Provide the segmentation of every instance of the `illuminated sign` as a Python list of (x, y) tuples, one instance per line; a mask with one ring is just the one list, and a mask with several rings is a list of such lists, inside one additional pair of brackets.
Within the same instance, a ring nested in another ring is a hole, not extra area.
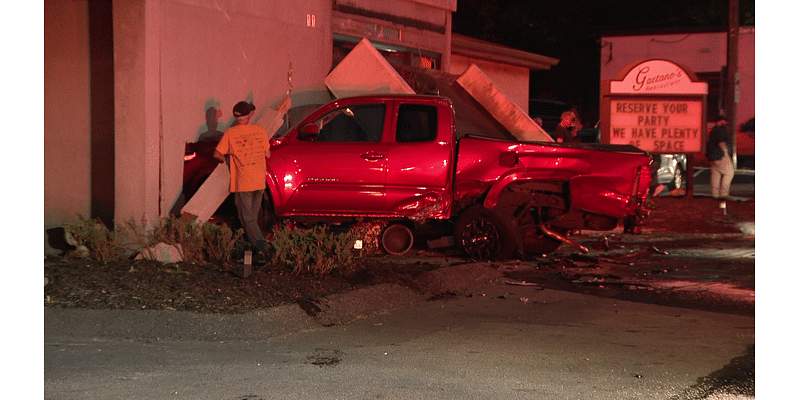
[(707, 83), (693, 81), (688, 73), (679, 66), (666, 60), (651, 60), (639, 64), (629, 70), (621, 80), (611, 82), (611, 92), (619, 94), (698, 94), (702, 95), (707, 94)]
[(658, 99), (631, 98), (610, 100), (610, 144), (630, 144), (652, 153), (690, 153), (701, 152), (703, 136), (702, 124), (703, 116), (703, 103), (699, 100), (670, 100)]
[(664, 60), (646, 60), (628, 65), (615, 79), (601, 82), (601, 123), (602, 142), (623, 145), (632, 145), (654, 154), (677, 154), (702, 153), (704, 142), (704, 121), (706, 97), (708, 90), (707, 83), (698, 80), (695, 74), (671, 62)]

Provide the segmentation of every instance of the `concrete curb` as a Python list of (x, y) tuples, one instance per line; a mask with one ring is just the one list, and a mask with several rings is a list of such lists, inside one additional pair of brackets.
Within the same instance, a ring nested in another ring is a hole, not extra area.
[(413, 306), (441, 294), (464, 294), (485, 287), (495, 280), (502, 278), (502, 274), (488, 263), (478, 263), (445, 267), (419, 274), (409, 280), (409, 287), (392, 284), (385, 284), (337, 293), (327, 297), (299, 303), (279, 306), (244, 314), (205, 314), (173, 311), (137, 310), (105, 310), (44, 308), (45, 337), (92, 337), (109, 339), (233, 341), (261, 340), (344, 323), (401, 308)]

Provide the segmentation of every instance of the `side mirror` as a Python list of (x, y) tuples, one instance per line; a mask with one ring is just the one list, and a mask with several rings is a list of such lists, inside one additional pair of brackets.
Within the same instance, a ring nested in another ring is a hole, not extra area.
[(314, 124), (308, 124), (301, 127), (299, 131), (298, 139), (302, 141), (312, 141), (316, 139), (319, 135), (319, 128)]

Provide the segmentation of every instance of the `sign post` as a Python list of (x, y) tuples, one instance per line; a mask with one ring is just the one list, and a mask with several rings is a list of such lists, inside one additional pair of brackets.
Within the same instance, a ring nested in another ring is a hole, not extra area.
[(708, 84), (698, 80), (695, 74), (676, 64), (665, 60), (646, 60), (631, 64), (621, 71), (614, 80), (602, 80), (601, 85), (601, 139), (602, 143), (633, 145), (654, 155), (669, 154), (687, 154), (687, 195), (693, 195), (693, 164), (691, 155), (702, 153), (704, 149), (706, 104), (708, 89)]

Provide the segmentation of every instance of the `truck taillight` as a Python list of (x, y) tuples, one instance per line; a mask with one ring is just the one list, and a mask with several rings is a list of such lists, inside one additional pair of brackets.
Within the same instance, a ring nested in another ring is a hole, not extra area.
[(640, 187), (643, 169), (644, 167), (641, 166), (637, 168), (633, 183), (634, 183), (633, 187), (632, 196), (634, 197), (638, 197), (639, 187)]
[(198, 155), (194, 152), (190, 154), (186, 154), (184, 157), (184, 161), (187, 162), (195, 158)]
[[(642, 199), (646, 198), (649, 191), (650, 171), (650, 165), (643, 165), (638, 167), (635, 175), (634, 184), (632, 195), (635, 197), (641, 197)], [(643, 187), (643, 195), (639, 196), (640, 191)]]

